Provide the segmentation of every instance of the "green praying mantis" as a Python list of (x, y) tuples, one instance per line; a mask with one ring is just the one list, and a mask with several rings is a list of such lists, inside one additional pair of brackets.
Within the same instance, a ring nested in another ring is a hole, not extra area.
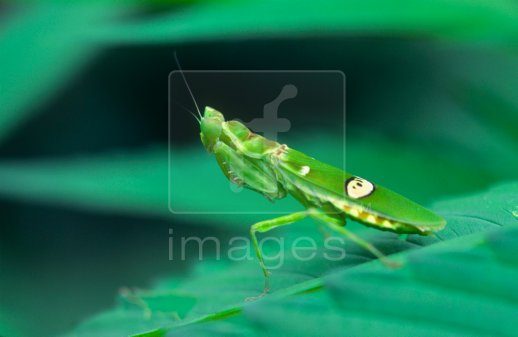
[(320, 161), (303, 153), (254, 133), (239, 121), (234, 120), (226, 121), (222, 113), (210, 107), (205, 107), (203, 116), (182, 71), (181, 73), (198, 112), (198, 117), (193, 114), (200, 124), (200, 135), (202, 143), (208, 152), (214, 155), (224, 175), (233, 183), (262, 194), (270, 200), (283, 198), (289, 195), (295, 198), (306, 210), (255, 223), (250, 228), (251, 240), (264, 275), (264, 289), (260, 297), (268, 293), (270, 273), (265, 263), (257, 238), (257, 233), (265, 233), (275, 228), (291, 224), (309, 217), (313, 218), (323, 227), (345, 236), (377, 257), (381, 262), (390, 267), (398, 266), (395, 262), (390, 260), (374, 246), (345, 228), (346, 218), (350, 218), (363, 224), (377, 229), (403, 234), (429, 235), (444, 228), (446, 222), (444, 218), (395, 192)]

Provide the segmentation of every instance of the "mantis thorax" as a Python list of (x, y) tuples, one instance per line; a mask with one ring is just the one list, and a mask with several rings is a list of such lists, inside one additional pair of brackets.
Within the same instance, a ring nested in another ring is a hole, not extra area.
[(208, 152), (214, 152), (213, 149), (217, 142), (222, 142), (231, 148), (251, 158), (263, 158), (267, 155), (285, 146), (254, 133), (242, 123), (235, 120), (225, 121), (223, 114), (216, 110), (210, 107), (205, 107), (204, 114), (200, 124), (201, 131), (200, 136), (203, 143)]

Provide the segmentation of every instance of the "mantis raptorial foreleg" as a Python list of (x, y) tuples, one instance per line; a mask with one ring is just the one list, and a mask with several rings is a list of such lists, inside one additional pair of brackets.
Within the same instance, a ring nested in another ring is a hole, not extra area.
[(309, 216), (333, 231), (345, 236), (380, 259), (381, 262), (388, 267), (393, 268), (400, 265), (395, 262), (391, 261), (381, 252), (371, 244), (348, 230), (344, 226), (344, 222), (329, 216), (323, 212), (315, 208), (311, 208), (304, 211), (298, 212), (272, 219), (259, 222), (251, 226), (250, 233), (253, 246), (264, 275), (264, 288), (262, 293), (256, 297), (247, 298), (247, 300), (253, 300), (261, 297), (267, 294), (270, 289), (269, 280), (270, 273), (265, 263), (257, 238), (256, 233), (265, 233), (275, 228), (291, 224), (304, 219)]

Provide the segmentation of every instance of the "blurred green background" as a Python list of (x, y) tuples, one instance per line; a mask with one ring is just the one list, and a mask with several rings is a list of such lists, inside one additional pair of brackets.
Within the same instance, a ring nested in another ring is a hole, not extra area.
[[(2, 2), (0, 11), (0, 336), (53, 336), (70, 331), (87, 318), (114, 305), (118, 290), (125, 287), (149, 288), (163, 276), (183, 277), (198, 263), (195, 251), (187, 261), (168, 261), (168, 228), (175, 228), (175, 235), (227, 238), (247, 233), (249, 224), (264, 219), (264, 215), (206, 216), (175, 216), (167, 210), (168, 140), (168, 74), (177, 68), (172, 53), (177, 52), (184, 69), (209, 70), (342, 70), (347, 78), (347, 170), (389, 187), (423, 204), (483, 190), (499, 182), (515, 179), (518, 169), (518, 9), (515, 1), (490, 0), (409, 1), (199, 1), (171, 3), (134, 1), (125, 3), (81, 2), (66, 5), (51, 1)], [(228, 184), (211, 157), (204, 154), (191, 115), (185, 114), (185, 133), (174, 137), (183, 146), (174, 157), (185, 179), (178, 189), (183, 207), (196, 211), (213, 210), (211, 203), (226, 203)], [(308, 122), (295, 133), (291, 146), (324, 161), (340, 166), (336, 148), (342, 136), (314, 126), (310, 121), (319, 112), (309, 109), (300, 113)], [(273, 206), (263, 198), (245, 190), (241, 205), (256, 203), (261, 211), (292, 206), (288, 200)], [(236, 115), (248, 109), (237, 98), (219, 103)], [(192, 186), (207, 186), (206, 194), (192, 193)], [(197, 89), (197, 96), (206, 96), (211, 86)]]

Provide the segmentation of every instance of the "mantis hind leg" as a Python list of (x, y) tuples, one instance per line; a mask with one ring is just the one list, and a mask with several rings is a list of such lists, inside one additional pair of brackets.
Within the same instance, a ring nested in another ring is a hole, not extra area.
[(311, 217), (319, 222), (323, 224), (331, 230), (343, 235), (347, 237), (361, 247), (370, 252), (382, 262), (386, 266), (390, 268), (395, 268), (400, 267), (400, 264), (387, 258), (383, 253), (370, 243), (350, 231), (343, 226), (344, 222), (332, 217), (317, 209), (309, 209), (308, 212)]
[(251, 226), (250, 230), (250, 234), (253, 246), (263, 272), (264, 276), (264, 285), (263, 292), (258, 296), (254, 297), (250, 297), (246, 299), (248, 301), (257, 299), (264, 296), (268, 293), (270, 289), (269, 280), (270, 273), (267, 268), (257, 239), (256, 233), (264, 233), (278, 227), (287, 225), (301, 220), (305, 218), (309, 215), (307, 211), (301, 211), (303, 212), (298, 212), (277, 218), (259, 222)]
[(316, 220), (327, 228), (331, 230), (347, 237), (357, 244), (370, 252), (380, 260), (384, 264), (388, 267), (393, 268), (400, 267), (399, 263), (389, 260), (386, 256), (370, 243), (344, 228), (344, 221), (330, 216), (317, 209), (311, 208), (304, 211), (298, 212), (272, 219), (259, 222), (251, 226), (250, 230), (250, 234), (253, 246), (264, 275), (264, 286), (263, 291), (259, 296), (246, 298), (246, 301), (255, 300), (267, 294), (270, 289), (269, 279), (270, 273), (265, 263), (257, 238), (257, 233), (265, 233), (275, 228), (291, 224), (295, 222), (300, 221), (309, 216)]

